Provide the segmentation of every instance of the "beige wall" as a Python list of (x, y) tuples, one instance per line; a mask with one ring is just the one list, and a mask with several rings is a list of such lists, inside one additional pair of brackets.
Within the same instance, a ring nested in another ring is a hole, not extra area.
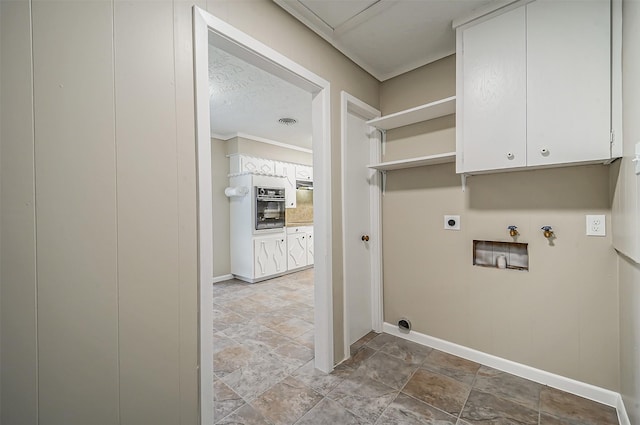
[(193, 84), (192, 7), (194, 2), (331, 82), (333, 188), (333, 254), (334, 333), (337, 353), (343, 353), (341, 241), (339, 165), (339, 92), (345, 90), (377, 107), (378, 82), (269, 0), (235, 1), (97, 1), (86, 2), (20, 0), (0, 2), (2, 50), (1, 148), (2, 198), (1, 202), (2, 250), (0, 299), (2, 423), (41, 423), (87, 424), (99, 417), (102, 424), (194, 424), (197, 419), (197, 260), (196, 185)]
[(313, 161), (313, 155), (309, 153), (271, 144), (265, 143), (250, 139), (240, 137), (236, 137), (227, 141), (228, 154), (243, 154), (255, 157), (307, 165), (312, 165)]
[(613, 175), (616, 185), (615, 199), (618, 223), (622, 226), (620, 235), (626, 235), (616, 241), (616, 246), (629, 257), (618, 256), (619, 277), (620, 329), (620, 359), (621, 393), (632, 424), (640, 424), (640, 266), (637, 262), (640, 258), (640, 178), (634, 174), (632, 160), (634, 149), (634, 144), (640, 141), (640, 122), (638, 118), (640, 111), (640, 57), (638, 40), (640, 40), (640, 5), (637, 1), (623, 0), (623, 73), (624, 103), (623, 107), (624, 153), (619, 173)]
[[(383, 200), (384, 276), (385, 322), (394, 323), (402, 316), (408, 317), (417, 331), (514, 361), (614, 390), (619, 389), (617, 268), (615, 253), (611, 245), (609, 169), (600, 165), (475, 176), (469, 178), (467, 191), (463, 192), (453, 163), (388, 172), (386, 190)], [(451, 57), (381, 84), (381, 108), (389, 113), (455, 94), (455, 59)], [(389, 132), (384, 160), (455, 150), (455, 123), (453, 117), (445, 117), (432, 122)], [(517, 241), (528, 243), (530, 270), (526, 272), (477, 267), (472, 265), (472, 240), (510, 241), (507, 225), (518, 225), (521, 235)], [(585, 237), (585, 214), (607, 214), (609, 237)], [(460, 214), (462, 231), (444, 231), (442, 219), (444, 214)], [(558, 237), (551, 247), (539, 229), (544, 225), (552, 225)]]
[(191, 31), (191, 2), (97, 2), (44, 1), (4, 1), (0, 3), (2, 50), (1, 136), (2, 228), (1, 324), (2, 424), (117, 424), (195, 424), (197, 420), (197, 271), (195, 165)]
[(336, 363), (343, 358), (343, 282), (341, 232), (340, 133), (340, 92), (344, 90), (377, 108), (379, 101), (379, 82), (345, 57), (331, 46), (269, 0), (239, 1), (207, 0), (207, 10), (221, 19), (271, 47), (330, 82), (331, 86), (331, 127), (332, 193), (333, 249), (332, 254), (333, 272), (332, 281), (333, 289), (334, 329), (334, 353)]

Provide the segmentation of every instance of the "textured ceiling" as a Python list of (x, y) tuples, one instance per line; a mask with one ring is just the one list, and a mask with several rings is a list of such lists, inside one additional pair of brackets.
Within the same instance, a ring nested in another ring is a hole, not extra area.
[[(211, 125), (211, 131), (213, 135), (229, 137), (239, 132), (301, 147), (311, 149), (311, 94), (224, 51), (209, 44), (209, 82)], [(284, 117), (297, 119), (298, 123), (292, 126), (284, 126), (277, 121)]]

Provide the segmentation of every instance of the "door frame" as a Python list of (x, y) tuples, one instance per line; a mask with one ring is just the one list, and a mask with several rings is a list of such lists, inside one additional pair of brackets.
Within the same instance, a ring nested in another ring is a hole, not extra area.
[[(372, 174), (372, 183), (370, 187), (370, 227), (371, 238), (370, 244), (371, 306), (371, 328), (376, 332), (382, 332), (383, 324), (383, 299), (382, 282), (383, 278), (382, 261), (381, 183), (381, 174), (377, 171)], [(341, 165), (342, 219), (343, 227), (346, 223), (345, 200), (348, 195), (345, 189), (345, 170), (348, 165), (345, 160), (347, 137), (348, 114), (352, 113), (368, 120), (382, 116), (381, 112), (345, 91), (341, 91)], [(346, 260), (347, 232), (343, 229), (342, 235), (343, 253), (343, 272), (344, 280), (343, 284), (344, 310), (344, 359), (350, 358), (350, 348), (348, 296), (348, 281), (346, 271), (349, 266)], [(380, 141), (371, 140), (370, 149), (369, 163), (379, 163), (381, 159), (381, 145)], [(373, 126), (371, 131), (376, 131)]]
[(332, 268), (331, 165), (330, 83), (276, 51), (200, 8), (195, 5), (193, 9), (195, 98), (196, 120), (198, 229), (199, 343), (199, 399), (200, 423), (205, 424), (213, 423), (213, 333), (210, 328), (213, 321), (212, 305), (213, 253), (211, 158), (208, 71), (208, 46), (210, 37), (215, 45), (254, 65), (299, 87), (312, 94), (312, 135), (314, 178), (318, 183), (314, 188), (314, 252), (319, 253), (315, 256), (314, 283), (315, 309), (315, 368), (327, 373), (333, 370), (334, 360), (332, 285)]

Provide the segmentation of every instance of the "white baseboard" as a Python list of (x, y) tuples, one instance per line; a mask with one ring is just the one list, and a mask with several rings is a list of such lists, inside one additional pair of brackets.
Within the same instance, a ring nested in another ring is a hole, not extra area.
[(385, 322), (383, 326), (383, 332), (405, 339), (460, 357), (549, 386), (613, 407), (617, 409), (620, 425), (631, 425), (621, 396), (619, 393), (538, 369), (508, 360), (470, 348), (417, 332), (413, 331), (407, 332), (402, 332), (394, 325)]
[(218, 276), (213, 278), (212, 282), (213, 284), (224, 281), (228, 280), (233, 279), (233, 275), (231, 274), (226, 274), (228, 275), (224, 275)]
[(623, 399), (621, 395), (619, 395), (618, 398), (618, 402), (616, 406), (619, 421), (620, 425), (631, 425), (631, 423), (627, 413), (626, 410)]

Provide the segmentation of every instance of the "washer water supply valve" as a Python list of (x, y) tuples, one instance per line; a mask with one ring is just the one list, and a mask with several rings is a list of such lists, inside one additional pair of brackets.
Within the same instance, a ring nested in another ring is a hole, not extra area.
[(509, 225), (511, 226), (508, 226), (510, 236), (512, 237), (516, 237), (519, 233), (517, 230), (517, 226), (513, 225)]
[(544, 231), (543, 232), (544, 237), (548, 239), (552, 237), (553, 237), (554, 233), (551, 226), (544, 226), (540, 229)]

